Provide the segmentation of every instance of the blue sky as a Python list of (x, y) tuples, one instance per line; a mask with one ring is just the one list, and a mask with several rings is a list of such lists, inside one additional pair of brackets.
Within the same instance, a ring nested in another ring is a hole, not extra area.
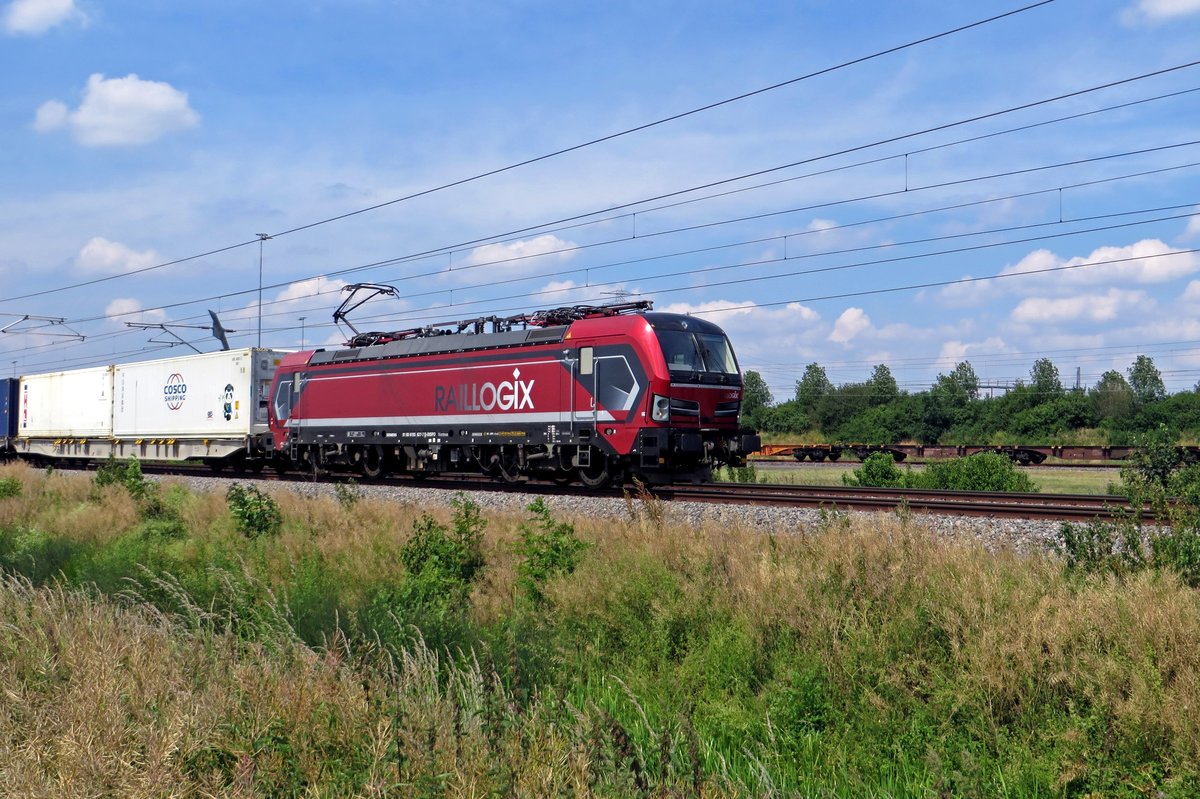
[[(560, 3), (159, 1), (14, 0), (0, 6), (0, 315), (0, 360), (7, 375), (178, 354), (125, 321), (200, 325), (216, 309), (238, 347), (258, 341), (259, 234), (264, 232), (262, 342), (274, 347), (337, 344), (331, 317), (346, 282), (391, 283), (399, 295), (364, 306), (352, 318), (361, 329), (383, 329), (623, 297), (653, 299), (657, 309), (700, 313), (727, 328), (744, 368), (762, 371), (777, 399), (787, 399), (807, 363), (820, 362), (835, 383), (865, 380), (876, 363), (887, 364), (904, 388), (918, 391), (965, 358), (987, 384), (1023, 379), (1038, 356), (1053, 359), (1066, 385), (1091, 385), (1108, 369), (1126, 370), (1139, 353), (1153, 357), (1171, 390), (1191, 389), (1200, 379), (1200, 256), (1200, 153), (1200, 64), (1200, 5), (1200, 0), (1062, 0), (478, 180), (441, 187), (907, 44), (1023, 7), (1025, 2)], [(205, 350), (215, 346), (200, 329), (173, 329)], [(63, 326), (20, 317), (65, 318)], [(47, 335), (73, 331), (84, 341)]]

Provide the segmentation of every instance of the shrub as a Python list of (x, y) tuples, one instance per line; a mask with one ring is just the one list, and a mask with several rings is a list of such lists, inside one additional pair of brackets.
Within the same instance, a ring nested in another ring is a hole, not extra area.
[(124, 487), (131, 497), (140, 502), (148, 499), (154, 492), (156, 485), (145, 478), (138, 459), (134, 458), (126, 462), (118, 461), (112, 456), (98, 468), (92, 482), (97, 488), (109, 485), (120, 485)]
[(22, 483), (15, 477), (11, 477), (0, 478), (0, 499), (15, 497), (20, 495), (22, 490)]
[(254, 538), (277, 535), (282, 527), (282, 518), (278, 503), (254, 485), (243, 486), (235, 482), (228, 490), (226, 496), (227, 504), (240, 532), (249, 538)]
[(1140, 525), (1133, 521), (1117, 523), (1094, 521), (1084, 525), (1063, 524), (1061, 528), (1061, 543), (1056, 546), (1064, 558), (1066, 571), (1072, 574), (1111, 574), (1117, 576), (1125, 576), (1142, 570), (1146, 564)]
[(1122, 468), (1122, 478), (1127, 483), (1142, 482), (1166, 488), (1174, 474), (1183, 464), (1182, 453), (1176, 445), (1176, 438), (1166, 425), (1161, 424), (1155, 429), (1135, 438), (1136, 449), (1129, 457), (1126, 466)]
[(521, 525), (517, 552), (521, 559), (517, 566), (517, 586), (526, 597), (535, 604), (541, 604), (545, 602), (544, 586), (552, 578), (572, 573), (576, 569), (589, 545), (577, 537), (572, 524), (555, 520), (543, 500), (539, 498), (529, 505), (528, 510), (534, 515), (530, 521)]
[(356, 482), (352, 479), (345, 482), (340, 482), (335, 484), (334, 489), (336, 498), (340, 506), (344, 509), (349, 510), (362, 499), (362, 494)]
[(413, 522), (413, 534), (400, 550), (400, 557), (407, 573), (400, 585), (387, 585), (375, 590), (363, 616), (365, 626), (383, 639), (395, 638), (406, 645), (412, 636), (407, 626), (416, 626), (425, 642), (437, 649), (461, 638), (471, 590), (485, 563), (481, 545), (482, 533), (486, 525), (477, 505), (462, 497), (453, 501), (454, 511), (453, 524), (450, 529), (426, 514)]
[(742, 484), (754, 484), (759, 482), (758, 476), (754, 464), (748, 462), (744, 466), (736, 467), (730, 467), (730, 482)]
[(453, 529), (448, 529), (426, 514), (413, 523), (414, 534), (402, 547), (400, 556), (411, 580), (426, 582), (431, 592), (431, 602), (439, 594), (458, 600), (465, 600), (473, 582), (485, 563), (481, 547), (482, 533), (487, 524), (481, 517), (479, 506), (464, 497), (454, 499)]
[(916, 488), (973, 491), (1012, 492), (1032, 493), (1038, 491), (1033, 481), (1006, 456), (994, 453), (978, 453), (969, 456), (941, 463), (930, 464), (922, 473), (910, 473), (909, 486)]
[(883, 452), (874, 452), (867, 457), (861, 466), (849, 473), (842, 475), (843, 484), (850, 486), (873, 487), (900, 487), (904, 485), (906, 475), (896, 466), (892, 454)]
[(1150, 540), (1151, 550), (1156, 567), (1168, 569), (1176, 572), (1184, 583), (1194, 588), (1200, 587), (1200, 530), (1194, 527), (1173, 528), (1169, 533), (1152, 536)]

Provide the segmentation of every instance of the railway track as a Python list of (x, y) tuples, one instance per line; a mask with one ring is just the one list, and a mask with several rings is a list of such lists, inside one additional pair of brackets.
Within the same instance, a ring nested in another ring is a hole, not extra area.
[[(895, 511), (906, 507), (910, 512), (964, 516), (1081, 522), (1097, 519), (1110, 520), (1134, 510), (1127, 499), (1119, 496), (1093, 495), (1006, 493), (814, 486), (716, 483), (696, 486), (682, 485), (655, 489), (655, 495), (680, 501), (725, 502), (790, 507), (810, 507), (864, 511)], [(1142, 507), (1143, 518), (1150, 520), (1153, 515), (1149, 508)]]
[[(802, 508), (821, 508), (845, 511), (894, 512), (903, 509), (916, 513), (993, 518), (1043, 520), (1085, 523), (1096, 519), (1109, 521), (1134, 510), (1125, 497), (1108, 495), (980, 492), (823, 486), (716, 483), (694, 485), (680, 484), (648, 488), (647, 495), (663, 500)], [(629, 486), (595, 490), (576, 485), (562, 486), (547, 482), (506, 483), (485, 476), (464, 474), (416, 480), (402, 477), (376, 481), (362, 481), (362, 485), (391, 485), (452, 491), (459, 490), (498, 492), (512, 491), (545, 496), (560, 495), (622, 498), (639, 494)], [(296, 475), (213, 473), (206, 469), (143, 464), (146, 473), (219, 477), (230, 479), (330, 483), (346, 483), (346, 476), (309, 477)], [(1153, 512), (1147, 507), (1142, 508), (1143, 519), (1153, 521)]]

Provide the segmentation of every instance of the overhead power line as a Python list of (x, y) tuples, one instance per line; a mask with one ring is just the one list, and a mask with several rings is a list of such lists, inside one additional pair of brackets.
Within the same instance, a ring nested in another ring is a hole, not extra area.
[[(647, 234), (640, 238), (651, 238), (786, 214), (823, 209), (852, 203), (913, 194), (924, 191), (1085, 164), (1199, 145), (1200, 139), (1102, 155), (1094, 157), (987, 174), (937, 183), (828, 201), (759, 214), (670, 229)], [(1197, 161), (1158, 169), (1146, 170), (1119, 176), (1065, 184), (1049, 188), (947, 206), (932, 211), (952, 210), (969, 206), (1067, 190), (1196, 166)], [(575, 245), (529, 256), (519, 256), (459, 266), (454, 270), (460, 272), (489, 267), (512, 261), (579, 251), (629, 241), (628, 235), (585, 245)], [(410, 260), (414, 256), (402, 256), (264, 286), (263, 289), (277, 289), (305, 280), (330, 279)], [(667, 255), (621, 262), (611, 265), (599, 265), (587, 268), (596, 271), (616, 265), (623, 265), (678, 255), (757, 243), (771, 240), (811, 234), (813, 231), (801, 231)], [(151, 310), (167, 310), (199, 303), (213, 302), (255, 293), (258, 289), (248, 289), (127, 312), (131, 315)], [(437, 276), (446, 270), (438, 270), (384, 279), (391, 283)], [(880, 218), (872, 221), (888, 221), (932, 212), (926, 210)], [(74, 324), (120, 317), (116, 314), (75, 319)], [(484, 287), (491, 283), (458, 287), (464, 289)], [(870, 223), (861, 222), (829, 228), (834, 229)], [(445, 293), (445, 288), (416, 295)], [(557, 270), (565, 274), (583, 270)], [(310, 296), (337, 292), (338, 288)], [(446, 254), (444, 250), (432, 254)], [(492, 281), (497, 284), (508, 281)]]
[(121, 274), (7, 298), (11, 300), (25, 299), (97, 284), (178, 264), (250, 245), (262, 241), (258, 236), (266, 235), (270, 238), (276, 238), (345, 219), (477, 181), (682, 119), (788, 86), (909, 49), (979, 27), (1052, 3), (1056, 0), (1041, 0), (1027, 5), (820, 69), (783, 81), (721, 100), (517, 162), (352, 211), (301, 225), (272, 234), (258, 234), (256, 238), (186, 257), (145, 267)]

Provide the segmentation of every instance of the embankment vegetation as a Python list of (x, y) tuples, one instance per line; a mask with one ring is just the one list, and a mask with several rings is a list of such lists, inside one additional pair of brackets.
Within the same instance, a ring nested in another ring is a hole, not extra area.
[(462, 497), (450, 508), (384, 503), (346, 485), (330, 498), (242, 486), (223, 495), (147, 482), (136, 467), (112, 467), (99, 480), (14, 465), (0, 470), (0, 782), (12, 796), (773, 796), (858, 797), (1193, 796), (1200, 792), (1200, 596), (1175, 569), (1119, 561), (1123, 544), (1098, 532), (1070, 557), (1023, 555), (935, 537), (908, 514), (855, 519), (831, 512), (810, 529), (769, 529), (733, 515), (698, 525), (676, 522), (670, 509), (649, 498), (631, 498), (621, 519), (569, 518), (539, 502), (521, 514), (489, 514)]

